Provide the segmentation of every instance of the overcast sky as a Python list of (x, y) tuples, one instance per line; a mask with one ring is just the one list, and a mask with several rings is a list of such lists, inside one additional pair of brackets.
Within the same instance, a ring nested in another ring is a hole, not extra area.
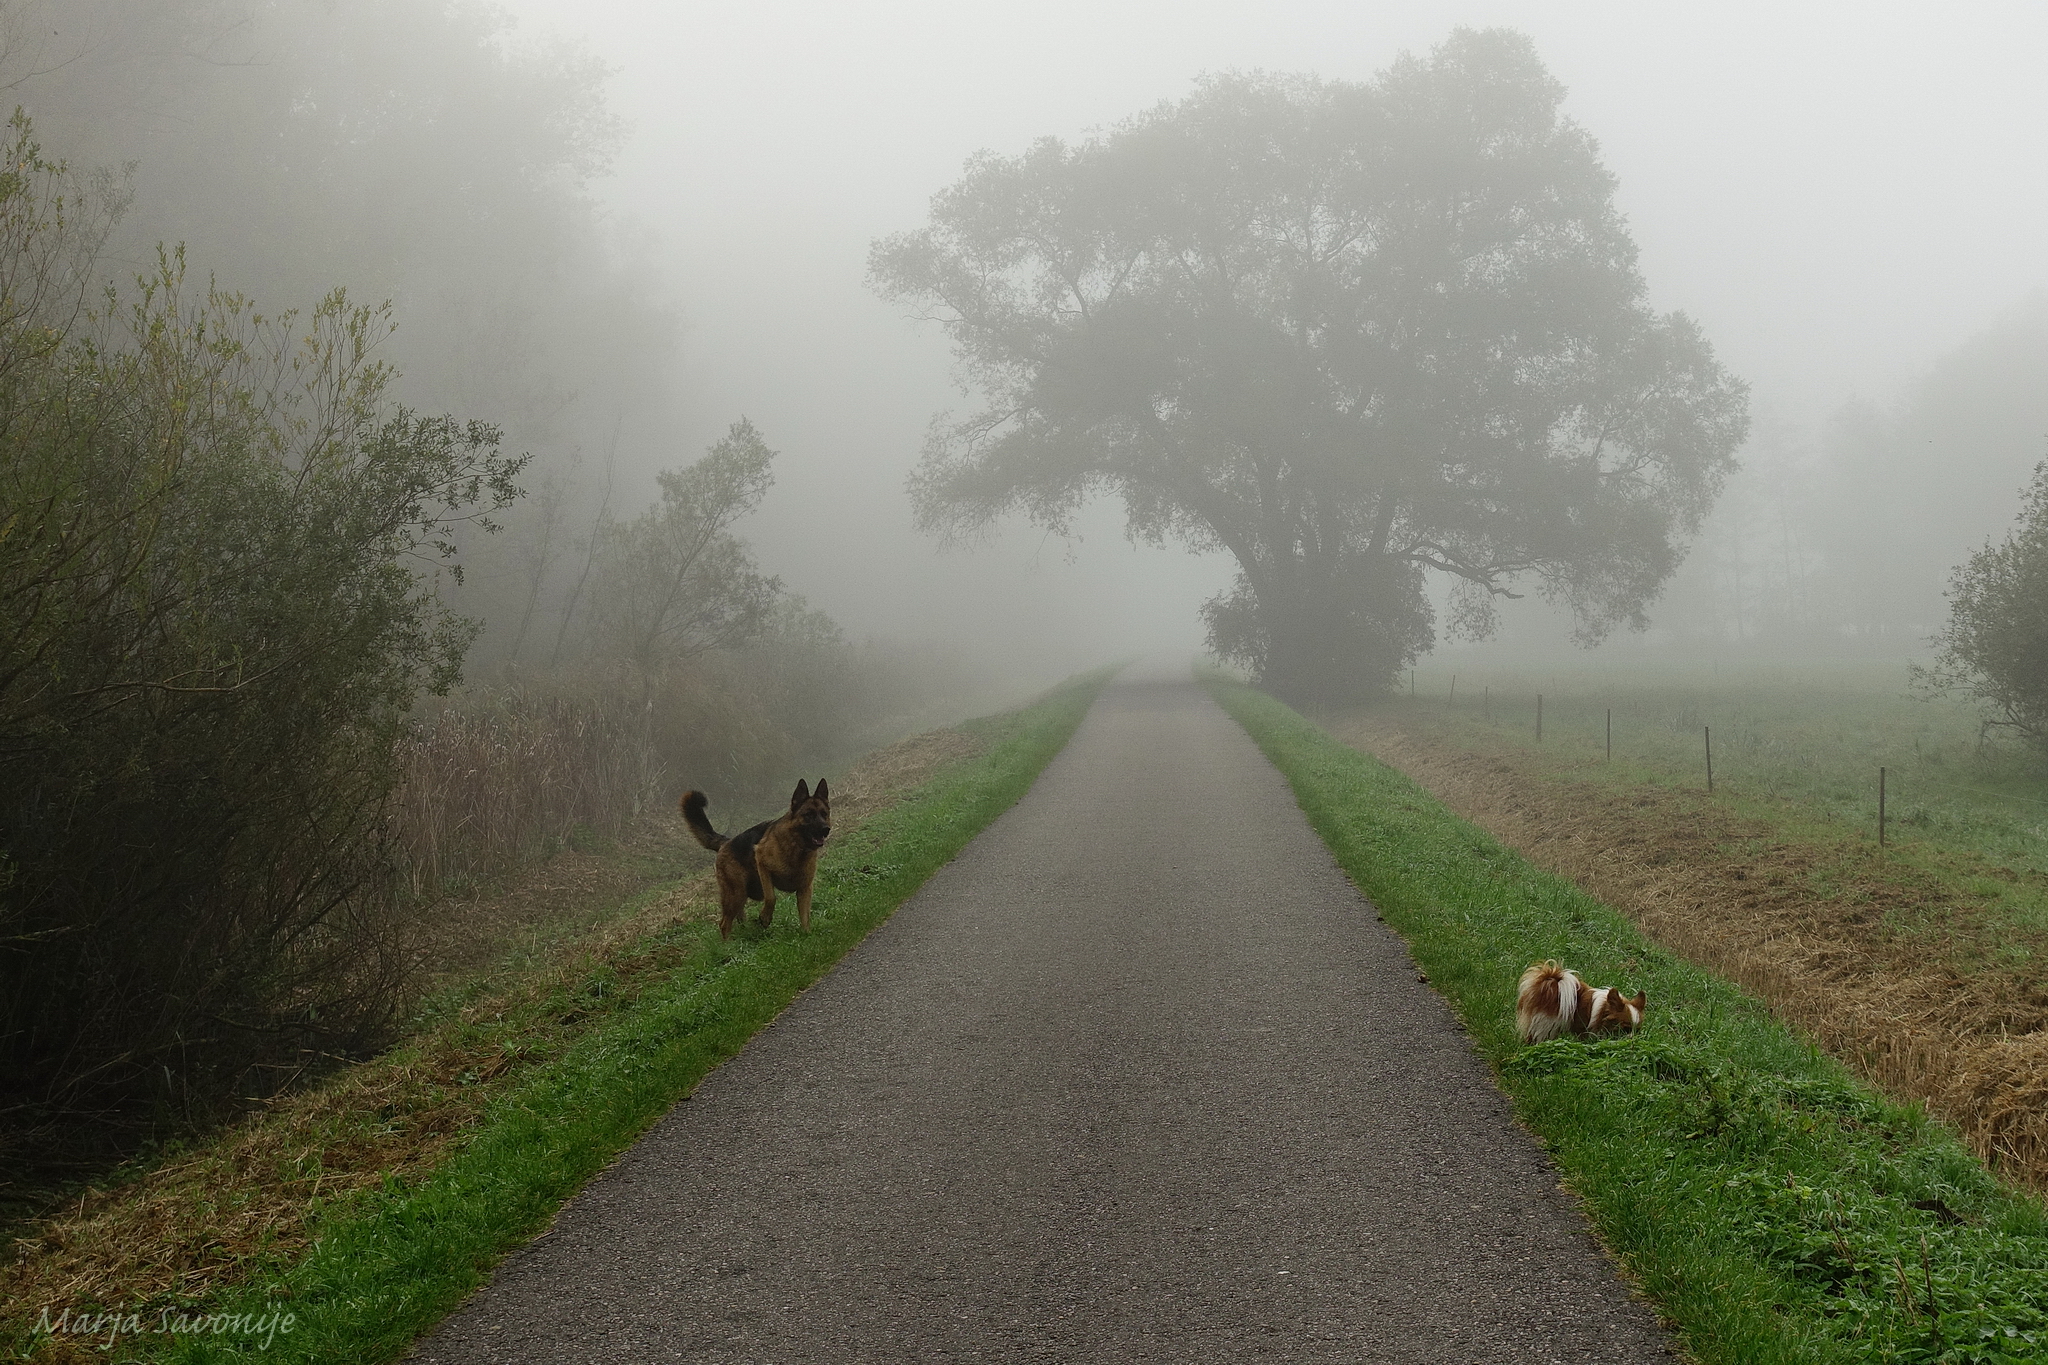
[(1186, 92), (1199, 72), (1253, 68), (1365, 80), (1404, 50), (1424, 52), (1456, 25), (1508, 25), (1528, 33), (1617, 176), (1655, 304), (1699, 317), (1725, 363), (1752, 382), (1760, 411), (1808, 421), (1855, 395), (1877, 398), (2048, 281), (2048, 4), (1220, 3), (1041, 0), (1036, 3), (645, 3), (640, 0), (515, 0), (526, 29), (576, 35), (618, 68), (611, 97), (633, 135), (601, 193), (626, 227), (657, 238), (691, 331), (683, 373), (700, 447), (744, 411), (785, 451), (781, 482), (754, 530), (766, 561), (855, 629), (907, 634), (954, 611), (1013, 614), (1019, 650), (1043, 651), (1065, 604), (1086, 596), (1101, 624), (1071, 643), (1076, 661), (1128, 644), (1196, 643), (1193, 604), (1228, 580), (1228, 565), (1127, 547), (1107, 514), (1077, 547), (1017, 533), (970, 556), (937, 554), (912, 535), (900, 485), (934, 409), (972, 404), (950, 390), (943, 338), (905, 322), (862, 285), (869, 241), (921, 223), (927, 202), (979, 148), (1013, 153), (1041, 134), (1075, 136)]

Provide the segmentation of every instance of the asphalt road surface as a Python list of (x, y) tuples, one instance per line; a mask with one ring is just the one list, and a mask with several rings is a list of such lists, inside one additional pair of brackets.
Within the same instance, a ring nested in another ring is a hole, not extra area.
[(1663, 1357), (1669, 1341), (1624, 1284), (1404, 947), (1340, 873), (1270, 763), (1196, 684), (1126, 678), (1105, 691), (1073, 740), (1023, 800), (562, 1211), (557, 1223), (417, 1349), (432, 1362), (1482, 1362), (1641, 1361)]

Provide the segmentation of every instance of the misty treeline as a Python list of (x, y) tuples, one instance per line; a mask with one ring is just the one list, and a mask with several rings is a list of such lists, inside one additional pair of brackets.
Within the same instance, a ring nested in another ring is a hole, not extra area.
[(911, 489), (926, 528), (970, 538), (1017, 514), (1058, 531), (1095, 495), (1120, 496), (1134, 538), (1232, 554), (1239, 581), (1205, 606), (1210, 645), (1288, 696), (1329, 700), (1375, 690), (1448, 633), (1474, 639), (1552, 619), (1501, 605), (1524, 592), (1563, 608), (1580, 645), (1654, 625), (1649, 647), (1922, 653), (1944, 624), (1950, 575), (1986, 539), (2004, 534), (2048, 434), (2048, 301), (2037, 298), (1954, 351), (1902, 395), (1850, 405), (1815, 433), (1769, 412), (1751, 441), (1747, 398), (1685, 315), (1653, 312), (1593, 140), (1559, 112), (1563, 93), (1519, 34), (1467, 31), (1365, 83), (1228, 75), (1075, 145), (1047, 137), (1018, 156), (983, 155), (934, 200), (928, 226), (874, 244), (871, 284), (945, 327), (981, 411), (936, 420)]
[[(103, 274), (122, 282), (151, 270), (159, 242), (182, 244), (192, 280), (216, 279), (273, 309), (318, 299), (339, 284), (356, 300), (391, 303), (394, 326), (377, 351), (396, 370), (389, 396), (420, 411), (473, 414), (499, 427), (505, 448), (533, 456), (520, 482), (527, 495), (501, 515), (502, 535), (456, 534), (465, 581), (441, 587), (465, 614), (487, 620), (470, 668), (509, 661), (543, 666), (571, 646), (554, 621), (583, 567), (582, 548), (606, 501), (609, 466), (688, 463), (670, 436), (684, 414), (673, 389), (682, 319), (664, 294), (651, 247), (608, 221), (589, 193), (617, 150), (623, 131), (604, 103), (605, 66), (571, 45), (523, 41), (501, 10), (466, 0), (151, 0), (0, 0), (0, 98), (25, 106), (50, 154), (78, 167), (109, 167), (123, 177), (129, 202), (102, 249)], [(612, 479), (610, 511), (644, 500), (645, 488)]]
[(1976, 551), (2013, 531), (2034, 467), (2048, 452), (2048, 296), (2034, 295), (1950, 350), (1892, 394), (1849, 402), (1816, 425), (1767, 413), (1730, 484), (1656, 615), (1661, 632), (1678, 642), (1724, 649), (1731, 645), (1896, 656), (1920, 651), (1945, 627), (1951, 576)]
[[(770, 491), (774, 451), (744, 419), (707, 453), (677, 450), (675, 402), (663, 384), (677, 330), (633, 244), (612, 240), (585, 189), (616, 140), (595, 64), (571, 49), (518, 47), (495, 11), (470, 4), (74, 0), (0, 5), (0, 82), (21, 105), (0, 172), (0, 1149), (76, 1149), (83, 1119), (114, 1140), (207, 1116), (388, 1039), (421, 974), (409, 931), (437, 894), (550, 850), (579, 826), (617, 835), (679, 783), (708, 787), (741, 812), (794, 769), (827, 767), (899, 734), (964, 679), (950, 661), (858, 646), (757, 563), (732, 527)], [(651, 499), (619, 475), (620, 451), (668, 467)]]

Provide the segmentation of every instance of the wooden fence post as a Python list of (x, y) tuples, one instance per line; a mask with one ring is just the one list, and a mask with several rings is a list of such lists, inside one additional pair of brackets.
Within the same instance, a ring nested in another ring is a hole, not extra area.
[(1711, 727), (1703, 727), (1705, 738), (1707, 790), (1711, 795), (1714, 787), (1711, 747)]

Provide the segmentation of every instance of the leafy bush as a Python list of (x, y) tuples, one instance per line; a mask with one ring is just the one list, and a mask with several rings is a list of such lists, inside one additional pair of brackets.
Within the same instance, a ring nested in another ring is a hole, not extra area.
[(334, 292), (307, 315), (259, 316), (242, 297), (216, 290), (188, 301), (179, 257), (165, 254), (131, 301), (87, 308), (92, 251), (115, 206), (106, 190), (43, 158), (17, 117), (0, 183), (0, 817), (0, 1093), (14, 1117), (139, 1117), (165, 1102), (187, 1111), (217, 1096), (268, 1088), (318, 1055), (362, 1047), (378, 1035), (397, 999), (396, 883), (385, 804), (396, 778), (395, 743), (417, 693), (453, 683), (474, 628), (440, 604), (428, 571), (452, 553), (452, 529), (511, 502), (519, 461), (499, 454), (495, 429), (386, 407), (390, 370), (370, 357), (389, 321)]
[(2048, 461), (2041, 462), (2023, 499), (2017, 525), (2002, 545), (1987, 545), (1954, 571), (1950, 584), (1950, 621), (1936, 641), (1939, 650), (1934, 665), (1920, 676), (1933, 686), (1963, 692), (1990, 705), (1990, 725), (2009, 728), (2048, 750)]

